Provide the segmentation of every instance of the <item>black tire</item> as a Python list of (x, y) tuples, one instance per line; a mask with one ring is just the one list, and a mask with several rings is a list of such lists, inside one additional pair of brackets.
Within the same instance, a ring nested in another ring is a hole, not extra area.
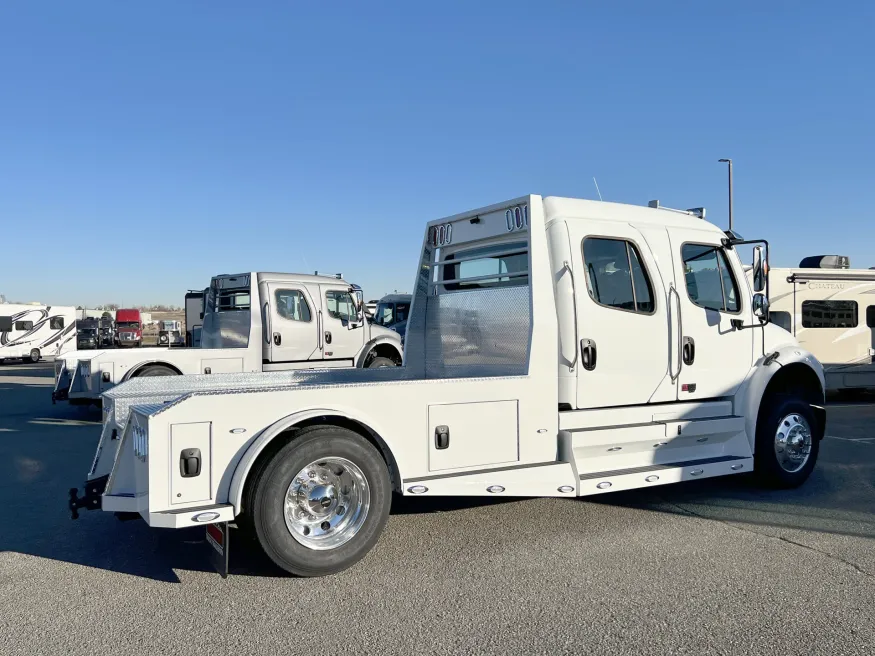
[[(386, 464), (376, 448), (355, 432), (337, 426), (313, 426), (300, 431), (271, 457), (264, 459), (250, 475), (239, 524), (244, 529), (249, 528), (263, 551), (279, 567), (295, 576), (310, 577), (335, 574), (348, 568), (363, 558), (375, 545), (387, 522), (391, 506), (392, 489)], [(285, 500), (287, 491), (293, 479), (304, 467), (323, 458), (345, 458), (357, 466), (365, 476), (370, 490), (370, 505), (365, 519), (358, 531), (344, 544), (332, 549), (316, 550), (301, 544), (291, 533), (285, 522)]]
[(31, 349), (29, 356), (29, 361), (32, 363), (38, 363), (40, 359), (41, 355), (39, 349)]
[(375, 357), (370, 360), (366, 366), (368, 368), (393, 367), (397, 364), (392, 360), (388, 358), (382, 357)]
[[(763, 403), (768, 404), (763, 413), (761, 413), (757, 428), (754, 463), (754, 472), (761, 485), (774, 488), (795, 488), (805, 482), (814, 469), (819, 452), (820, 441), (817, 437), (816, 419), (810, 405), (799, 397), (784, 395), (775, 395), (764, 399)], [(804, 465), (797, 471), (787, 471), (779, 462), (775, 447), (775, 439), (781, 422), (791, 415), (798, 415), (805, 419), (812, 432), (810, 452)]]
[(137, 373), (135, 377), (167, 376), (178, 375), (176, 371), (164, 365), (149, 365)]

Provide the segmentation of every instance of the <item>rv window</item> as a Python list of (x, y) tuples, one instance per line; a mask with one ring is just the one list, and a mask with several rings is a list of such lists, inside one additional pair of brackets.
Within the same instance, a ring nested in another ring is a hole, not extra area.
[(34, 325), (33, 321), (19, 321), (15, 323), (15, 331), (27, 331), (32, 330)]
[(649, 314), (654, 311), (652, 288), (646, 272), (642, 265), (638, 251), (634, 244), (624, 240), (601, 238), (586, 238), (583, 242), (583, 255), (586, 268), (586, 280), (588, 293), (595, 302), (608, 307), (640, 313)]
[(792, 333), (792, 328), (791, 324), (792, 320), (790, 313), (783, 311), (772, 311), (770, 314), (770, 322), (782, 328), (787, 331)]
[[(461, 251), (448, 255), (442, 268), (442, 279), (458, 281), (443, 285), (447, 291), (528, 285), (528, 255), (526, 242), (504, 243)], [(453, 259), (464, 259), (465, 261), (452, 263)], [(471, 278), (477, 279), (470, 282), (463, 281)], [(501, 274), (521, 274), (514, 276)]]
[(13, 325), (12, 320), (10, 316), (0, 316), (0, 332), (8, 332), (13, 330)]
[(50, 329), (55, 330), (59, 330), (64, 328), (64, 321), (63, 317), (51, 317), (50, 320)]
[(683, 244), (682, 251), (688, 295), (693, 303), (706, 309), (735, 313), (739, 311), (739, 297), (734, 277), (724, 252), (717, 247), (697, 244)]
[(875, 305), (867, 306), (867, 315), (866, 313), (867, 321), (867, 327), (871, 328), (875, 328)]
[(307, 322), (311, 322), (311, 313), (307, 302), (303, 294), (298, 290), (279, 289), (275, 293), (276, 311), (283, 318), (295, 321)]
[(348, 321), (352, 318), (354, 321), (356, 315), (355, 306), (353, 302), (352, 297), (348, 292), (337, 290), (330, 290), (326, 292), (326, 305), (327, 313), (335, 319)]
[(802, 324), (804, 328), (852, 328), (858, 326), (858, 304), (854, 301), (840, 301), (821, 300), (817, 301), (803, 301), (802, 306)]

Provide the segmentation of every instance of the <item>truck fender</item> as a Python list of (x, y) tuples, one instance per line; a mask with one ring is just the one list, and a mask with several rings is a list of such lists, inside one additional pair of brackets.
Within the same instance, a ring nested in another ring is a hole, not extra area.
[[(819, 424), (815, 429), (818, 438), (822, 438), (825, 431), (825, 380), (822, 367), (812, 354), (797, 345), (786, 345), (767, 353), (756, 361), (740, 395), (740, 408), (735, 412), (745, 417), (745, 425), (752, 453), (755, 449), (756, 429), (761, 403), (769, 391), (769, 385), (774, 381), (782, 386), (789, 379), (795, 384), (804, 385), (806, 381), (810, 381), (808, 386), (811, 390), (809, 401)], [(814, 378), (806, 374), (805, 369), (816, 377), (820, 389), (814, 390)], [(780, 375), (780, 380), (775, 379)]]
[(237, 463), (228, 490), (228, 503), (232, 504), (235, 516), (239, 515), (242, 511), (243, 494), (247, 478), (258, 457), (272, 441), (276, 437), (291, 428), (305, 421), (319, 417), (329, 416), (340, 417), (367, 429), (372, 435), (377, 437), (378, 445), (384, 456), (389, 463), (390, 473), (393, 467), (397, 468), (392, 452), (376, 431), (369, 425), (370, 421), (365, 421), (343, 410), (324, 408), (315, 408), (296, 412), (281, 419), (261, 431), (254, 437)]
[(402, 356), (402, 350), (399, 342), (385, 335), (381, 335), (366, 342), (356, 358), (355, 365), (358, 368), (362, 368), (370, 352), (376, 347), (383, 344), (386, 344), (390, 346), (395, 350), (399, 357)]

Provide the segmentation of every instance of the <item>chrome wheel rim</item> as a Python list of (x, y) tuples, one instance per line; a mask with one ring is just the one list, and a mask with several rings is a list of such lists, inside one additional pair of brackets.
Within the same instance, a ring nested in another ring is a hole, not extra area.
[(298, 472), (287, 489), (284, 502), (284, 515), (286, 526), (293, 537), (303, 546), (316, 550), (326, 550), (338, 548), (354, 537), (360, 530), (367, 516), (370, 504), (370, 491), (368, 482), (359, 466), (344, 458), (332, 457), (313, 461)]
[(809, 459), (812, 446), (812, 431), (807, 421), (803, 416), (794, 413), (786, 416), (780, 421), (775, 436), (774, 449), (779, 464), (787, 473), (793, 473), (802, 469)]

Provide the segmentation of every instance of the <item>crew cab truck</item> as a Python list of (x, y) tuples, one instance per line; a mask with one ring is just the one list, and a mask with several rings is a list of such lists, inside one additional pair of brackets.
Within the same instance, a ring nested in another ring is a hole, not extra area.
[(72, 488), (68, 504), (74, 515), (83, 507), (139, 515), (153, 527), (207, 526), (207, 540), (226, 567), (231, 523), (254, 537), (274, 563), (300, 577), (330, 574), (351, 566), (375, 545), (388, 518), (392, 494), (575, 497), (753, 471), (766, 486), (799, 486), (814, 468), (825, 426), (823, 369), (787, 332), (768, 323), (767, 244), (755, 247), (753, 286), (748, 285), (736, 247), (742, 240), (689, 212), (532, 195), (428, 223), (417, 270), (402, 367), (362, 371), (344, 370), (185, 377), (175, 390), (162, 390), (148, 379), (134, 379), (112, 390), (114, 418), (124, 426), (100, 445), (82, 497)]
[(116, 339), (119, 347), (141, 347), (142, 343), (142, 321), (141, 314), (139, 309), (118, 309), (116, 312)]
[(56, 378), (53, 400), (66, 399), (75, 404), (98, 403), (102, 393), (131, 378), (179, 375), (274, 371), (316, 368), (349, 367), (386, 367), (402, 364), (401, 338), (391, 330), (369, 325), (361, 316), (360, 288), (336, 277), (264, 272), (215, 276), (206, 294), (200, 348), (158, 347), (68, 354), (55, 370)]

